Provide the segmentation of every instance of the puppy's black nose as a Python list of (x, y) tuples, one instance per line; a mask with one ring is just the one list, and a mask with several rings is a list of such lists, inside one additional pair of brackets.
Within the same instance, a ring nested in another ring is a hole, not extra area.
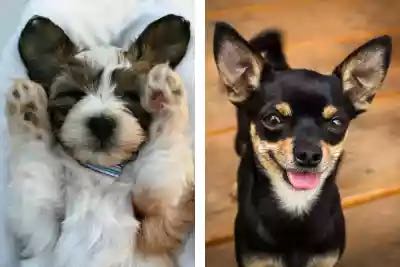
[(322, 158), (322, 152), (320, 147), (318, 146), (308, 146), (306, 147), (295, 147), (294, 150), (294, 154), (295, 160), (297, 164), (303, 167), (315, 167), (321, 162)]
[(98, 115), (100, 116), (92, 117), (87, 121), (87, 126), (90, 130), (93, 135), (100, 141), (102, 145), (112, 136), (116, 126), (116, 123), (114, 119), (110, 117), (103, 115)]

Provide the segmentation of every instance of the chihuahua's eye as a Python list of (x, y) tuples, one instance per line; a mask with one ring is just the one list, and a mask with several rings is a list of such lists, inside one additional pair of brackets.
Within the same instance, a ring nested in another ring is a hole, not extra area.
[(331, 125), (335, 127), (341, 127), (343, 124), (342, 120), (338, 117), (333, 117), (335, 118), (332, 118), (330, 122), (331, 122)]
[(279, 129), (282, 124), (282, 120), (281, 119), (278, 115), (274, 114), (270, 114), (270, 115), (265, 116), (262, 120), (263, 125), (267, 128), (271, 130), (275, 130)]

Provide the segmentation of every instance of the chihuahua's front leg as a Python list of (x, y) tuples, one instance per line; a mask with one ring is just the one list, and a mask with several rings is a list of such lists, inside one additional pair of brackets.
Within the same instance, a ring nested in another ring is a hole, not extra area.
[(52, 265), (46, 261), (51, 259), (50, 255), (59, 235), (59, 223), (62, 206), (59, 178), (56, 161), (50, 150), (49, 123), (47, 112), (47, 97), (43, 88), (39, 85), (28, 80), (19, 80), (14, 83), (7, 96), (7, 107), (6, 111), (9, 129), (11, 146), (10, 165), (10, 178), (8, 184), (8, 217), (10, 226), (17, 241), (19, 251), (22, 262), (35, 262), (41, 266)]

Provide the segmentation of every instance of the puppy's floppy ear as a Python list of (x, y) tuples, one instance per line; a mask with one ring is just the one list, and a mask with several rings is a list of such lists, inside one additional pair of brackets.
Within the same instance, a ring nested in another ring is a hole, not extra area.
[(336, 75), (341, 79), (344, 93), (349, 99), (353, 106), (357, 114), (364, 112), (372, 101), (375, 95), (376, 91), (382, 84), (387, 72), (390, 62), (392, 46), (391, 39), (389, 36), (382, 36), (371, 40), (351, 53), (340, 65), (335, 68), (334, 73)]
[(156, 64), (168, 62), (171, 67), (173, 68), (177, 66), (185, 55), (190, 39), (190, 22), (184, 19), (183, 17), (170, 14), (163, 17), (149, 24), (129, 49), (127, 55), (132, 61), (141, 60), (147, 61), (154, 65)]
[(53, 79), (59, 72), (62, 64), (66, 63), (76, 52), (76, 47), (71, 41), (61, 28), (56, 25), (50, 20), (44, 17), (34, 16), (28, 22), (22, 31), (19, 40), (19, 53), (27, 69), (30, 79), (43, 85), (47, 89), (51, 84)]
[(259, 86), (263, 65), (263, 59), (261, 55), (253, 50), (247, 41), (234, 29), (228, 24), (222, 22), (218, 22), (215, 27), (214, 38), (214, 58), (222, 81), (225, 85), (227, 89), (230, 101), (236, 104), (241, 103), (248, 99)]

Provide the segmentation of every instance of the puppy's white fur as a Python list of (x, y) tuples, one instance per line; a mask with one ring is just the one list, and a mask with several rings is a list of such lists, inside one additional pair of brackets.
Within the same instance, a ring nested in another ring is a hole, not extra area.
[[(36, 138), (39, 134), (44, 140), (48, 139), (47, 135), (48, 127), (34, 127), (24, 120), (22, 108), (33, 100), (39, 110), (35, 113), (40, 115), (40, 121), (47, 121), (46, 103), (40, 100), (48, 101), (44, 92), (39, 85), (29, 83), (30, 90), (25, 90), (27, 84), (22, 81), (16, 81), (7, 98), (7, 115), (11, 139), (10, 180), (8, 187), (9, 204), (7, 208), (11, 227), (17, 238), (22, 257), (35, 257), (25, 262), (40, 266), (49, 266), (49, 253), (55, 245), (59, 234), (59, 226), (58, 219), (62, 213), (63, 204), (59, 178), (60, 166), (50, 152), (48, 143)], [(13, 95), (19, 95), (18, 99)]]
[[(31, 0), (27, 3), (20, 22), (13, 37), (7, 43), (1, 56), (0, 73), (1, 86), (0, 90), (4, 95), (11, 84), (11, 79), (18, 77), (27, 77), (25, 68), (20, 59), (17, 47), (17, 42), (21, 30), (32, 15), (41, 15), (50, 18), (64, 29), (71, 38), (73, 42), (83, 48), (91, 48), (96, 46), (113, 44), (120, 47), (126, 47), (130, 45), (132, 40), (139, 34), (148, 23), (168, 13), (181, 14), (193, 22), (193, 2), (185, 0), (90, 0), (86, 1), (76, 0)], [(192, 129), (194, 129), (194, 81), (193, 77), (194, 45), (191, 41), (188, 53), (178, 67), (178, 71), (183, 78), (188, 92), (190, 103), (190, 114)], [(3, 235), (9, 230), (5, 230), (5, 220), (2, 216), (1, 208), (6, 206), (5, 198), (0, 203), (0, 247), (5, 248), (0, 251), (0, 266), (10, 266), (14, 260), (11, 239)], [(0, 161), (0, 180), (0, 192), (7, 193), (3, 187), (8, 179), (8, 163), (6, 152), (10, 142), (10, 138), (1, 138), (0, 143), (1, 150)], [(193, 244), (193, 238), (187, 244), (189, 249), (184, 249), (184, 260), (180, 266), (194, 266), (194, 247), (190, 249)], [(7, 130), (5, 124), (5, 116), (0, 116), (0, 130), (5, 134)], [(51, 169), (52, 165), (43, 164), (47, 161), (34, 162), (36, 169), (40, 166)], [(38, 156), (39, 149), (27, 149), (26, 154), (33, 153), (31, 160), (33, 160), (33, 156)], [(34, 223), (39, 233), (39, 228), (47, 229), (47, 225)], [(4, 109), (4, 101), (0, 101), (0, 108)], [(35, 183), (37, 188), (41, 188), (40, 183)], [(39, 267), (45, 266), (38, 263)], [(50, 192), (54, 189), (50, 189), (46, 192)], [(27, 188), (27, 193), (31, 192)]]
[[(189, 183), (193, 183), (193, 172), (191, 144), (185, 133), (187, 124), (187, 110), (184, 94), (177, 105), (171, 105), (169, 115), (155, 120), (154, 124), (151, 128), (150, 140), (131, 167), (127, 166), (123, 174), (123, 182), (116, 181), (112, 178), (94, 172), (83, 167), (63, 152), (61, 148), (51, 149), (46, 136), (46, 128), (42, 127), (41, 139), (37, 140), (36, 127), (21, 130), (26, 122), (21, 111), (8, 116), (10, 129), (20, 129), (11, 133), (12, 145), (12, 155), (10, 191), (12, 192), (12, 205), (9, 211), (14, 231), (22, 242), (24, 255), (30, 258), (24, 262), (25, 266), (90, 267), (173, 266), (173, 258), (168, 254), (144, 255), (135, 249), (135, 234), (138, 230), (139, 222), (134, 218), (131, 202), (132, 177), (140, 177), (136, 181), (138, 187), (133, 191), (151, 187), (161, 199), (173, 204), (182, 194), (183, 188)], [(40, 92), (35, 94), (33, 90), (40, 91), (37, 85), (30, 82), (25, 82), (20, 88), (21, 94), (25, 92), (34, 93), (26, 98), (42, 108), (39, 98)], [(21, 108), (24, 104), (11, 93), (8, 101)], [(164, 122), (168, 122), (169, 127), (164, 127), (162, 132), (157, 131)], [(46, 120), (46, 112), (42, 112), (41, 120)], [(95, 64), (104, 63), (104, 60), (97, 60)], [(114, 62), (115, 66), (121, 62)]]
[[(157, 215), (165, 217), (156, 223), (158, 227), (168, 228), (164, 231), (172, 231), (162, 234), (166, 237), (172, 234), (175, 235), (168, 238), (156, 237), (162, 239), (174, 239), (181, 235), (180, 231), (171, 230), (174, 226), (174, 222), (170, 222), (168, 210), (175, 209), (174, 213), (181, 212), (184, 219), (175, 218), (175, 220), (190, 220), (192, 211), (187, 212), (179, 203), (194, 189), (194, 173), (193, 156), (191, 146), (191, 138), (188, 138), (188, 110), (186, 100), (186, 93), (180, 77), (165, 64), (159, 64), (150, 71), (145, 95), (142, 99), (142, 105), (153, 114), (153, 120), (149, 132), (149, 140), (140, 151), (137, 159), (124, 170), (123, 180), (134, 178), (133, 196), (135, 201), (142, 202), (141, 197), (146, 198), (142, 201), (153, 201), (158, 205), (162, 203)], [(154, 94), (161, 93), (163, 100), (162, 107), (155, 108), (153, 102)], [(176, 222), (176, 228), (181, 228), (182, 222)], [(154, 233), (161, 232), (157, 229), (153, 229)], [(151, 206), (151, 202), (145, 205)], [(162, 224), (166, 222), (167, 226)]]
[[(190, 146), (191, 140), (186, 133), (188, 129), (188, 113), (185, 94), (182, 83), (178, 75), (169, 68), (167, 64), (161, 64), (154, 67), (149, 74), (148, 85), (145, 91), (146, 96), (142, 102), (147, 109), (151, 111), (150, 103), (151, 99), (151, 94), (155, 91), (162, 90), (162, 92), (169, 100), (162, 109), (162, 111), (154, 112), (153, 119), (149, 132), (149, 140), (146, 144), (140, 151), (138, 157), (124, 172), (124, 179), (133, 177), (135, 185), (133, 191), (135, 195), (139, 195), (145, 191), (151, 190), (152, 195), (156, 196), (164, 203), (169, 203), (172, 205), (177, 205), (183, 194), (185, 188), (193, 186), (193, 168), (193, 156)], [(174, 95), (170, 86), (176, 87), (179, 91), (179, 95)], [(168, 85), (167, 79), (173, 80), (174, 85)]]

